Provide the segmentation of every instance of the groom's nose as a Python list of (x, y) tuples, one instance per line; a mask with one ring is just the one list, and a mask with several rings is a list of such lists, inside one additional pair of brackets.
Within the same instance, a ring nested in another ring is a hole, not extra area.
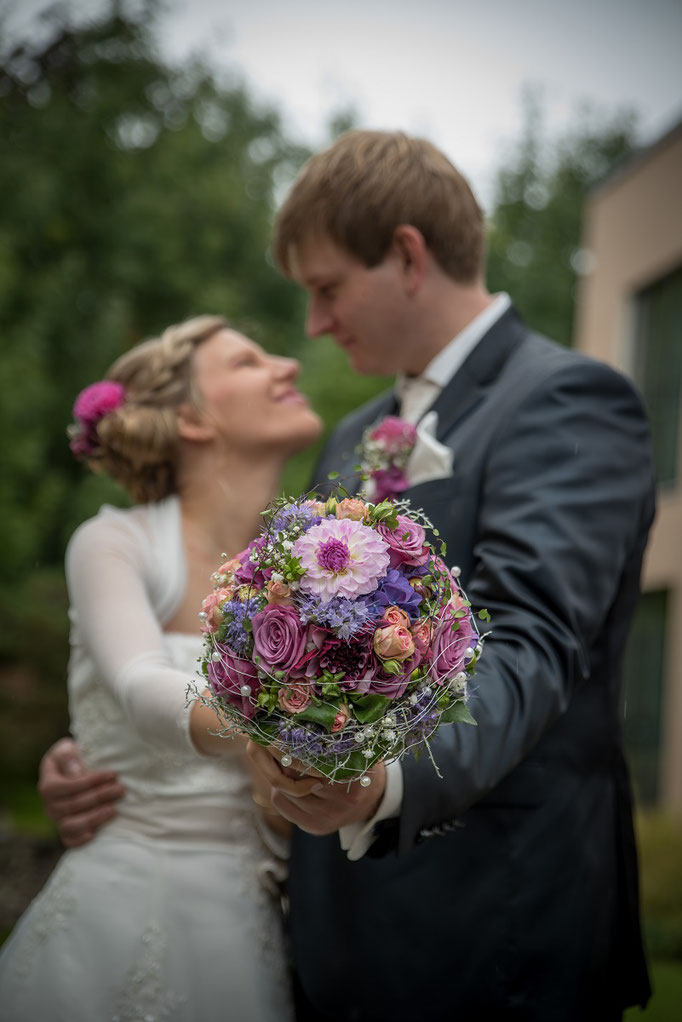
[(333, 318), (331, 315), (317, 299), (313, 297), (309, 301), (306, 316), (305, 328), (308, 336), (312, 338), (331, 333), (333, 326)]

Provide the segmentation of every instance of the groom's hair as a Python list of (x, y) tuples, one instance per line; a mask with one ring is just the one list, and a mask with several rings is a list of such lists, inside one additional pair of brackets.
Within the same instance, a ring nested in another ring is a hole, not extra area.
[(408, 137), (405, 133), (358, 130), (341, 135), (328, 149), (311, 157), (302, 169), (277, 216), (274, 229), (273, 252), (279, 267), (288, 277), (293, 275), (292, 259), (297, 245), (309, 237), (326, 237), (370, 268), (379, 264), (388, 253), (396, 227), (407, 223), (421, 231), (429, 250), (444, 272), (460, 283), (471, 283), (482, 275), (484, 255), (484, 228), (482, 212), (467, 181), (438, 149), (426, 140)]

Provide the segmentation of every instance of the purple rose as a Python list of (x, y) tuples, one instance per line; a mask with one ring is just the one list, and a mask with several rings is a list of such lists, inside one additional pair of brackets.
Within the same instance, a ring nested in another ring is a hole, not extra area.
[(431, 552), (425, 542), (425, 533), (423, 527), (405, 515), (398, 515), (396, 528), (392, 529), (382, 522), (377, 527), (377, 531), (389, 546), (390, 566), (394, 568), (403, 564), (407, 565), (420, 566), (426, 563)]
[[(478, 637), (471, 620), (469, 613), (459, 619), (453, 616), (456, 609), (455, 605), (449, 604), (441, 620), (437, 626), (431, 651), (431, 677), (434, 682), (440, 684), (463, 668), (471, 657), (465, 657), (466, 649), (475, 647)], [(459, 625), (454, 631), (452, 625)]]
[(403, 471), (398, 466), (391, 466), (388, 470), (378, 469), (371, 473), (371, 478), (374, 484), (373, 501), (379, 502), (392, 497), (408, 489), (409, 483)]
[[(218, 662), (210, 659), (208, 663), (208, 678), (210, 687), (216, 696), (222, 697), (235, 706), (248, 718), (253, 717), (256, 711), (256, 700), (260, 686), (256, 668), (253, 663), (238, 656), (227, 646), (217, 643), (214, 648), (221, 653), (221, 658)], [(241, 690), (248, 685), (252, 693), (244, 695)]]
[(255, 614), (252, 620), (254, 647), (254, 656), (260, 657), (260, 667), (270, 673), (280, 669), (287, 672), (299, 661), (305, 651), (306, 635), (306, 628), (301, 622), (297, 612), (293, 608), (269, 603), (262, 611)]
[(251, 561), (250, 554), (255, 550), (259, 556), (266, 542), (266, 536), (260, 536), (252, 541), (244, 551), (237, 555), (236, 560), (240, 563), (234, 574), (236, 582), (241, 585), (249, 585), (256, 589), (260, 590), (264, 588), (267, 577), (271, 574), (271, 570), (264, 573), (257, 564)]

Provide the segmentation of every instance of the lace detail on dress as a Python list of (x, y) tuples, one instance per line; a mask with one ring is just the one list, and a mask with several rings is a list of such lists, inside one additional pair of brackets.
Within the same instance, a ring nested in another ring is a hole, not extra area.
[(70, 867), (62, 866), (57, 868), (51, 880), (33, 905), (23, 945), (17, 957), (15, 967), (18, 975), (23, 979), (30, 974), (35, 956), (41, 946), (55, 930), (65, 928), (76, 905), (76, 899), (71, 892), (72, 873)]
[(180, 998), (172, 989), (165, 987), (163, 969), (167, 940), (162, 928), (156, 921), (146, 927), (142, 935), (135, 965), (130, 968), (115, 998), (116, 1008), (110, 1022), (165, 1022), (173, 1011), (186, 1001)]
[(121, 708), (104, 688), (98, 687), (80, 695), (73, 700), (71, 729), (86, 762), (97, 762), (98, 753), (107, 737), (113, 729), (125, 729), (127, 725)]

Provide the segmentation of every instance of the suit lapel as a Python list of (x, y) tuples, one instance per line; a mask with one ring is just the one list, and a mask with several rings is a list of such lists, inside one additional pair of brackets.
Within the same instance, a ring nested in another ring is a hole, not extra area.
[(438, 413), (437, 439), (442, 442), (459, 422), (469, 415), (483, 399), (490, 384), (496, 379), (512, 351), (525, 335), (525, 327), (517, 311), (510, 307), (482, 338), (469, 356), (437, 398), (430, 409)]

